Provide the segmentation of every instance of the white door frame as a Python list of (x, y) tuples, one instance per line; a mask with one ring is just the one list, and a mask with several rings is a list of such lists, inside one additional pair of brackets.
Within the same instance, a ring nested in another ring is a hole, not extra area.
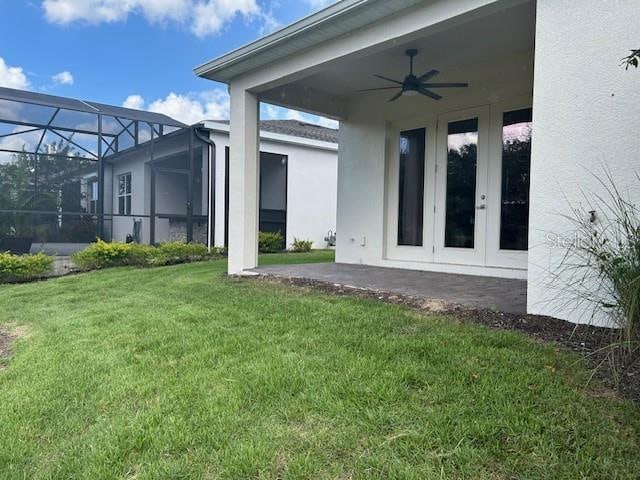
[[(436, 130), (437, 132), (436, 117), (432, 115), (415, 119), (399, 121), (390, 124), (387, 158), (389, 159), (387, 171), (388, 190), (387, 215), (387, 241), (386, 255), (389, 260), (420, 262), (433, 262), (435, 178)], [(398, 245), (399, 176), (400, 148), (400, 135), (402, 131), (426, 128), (425, 143), (424, 194), (423, 215), (423, 246), (408, 246)]]
[(492, 192), (490, 200), (487, 204), (487, 241), (486, 262), (487, 266), (493, 266), (509, 268), (527, 269), (528, 251), (500, 250), (502, 190), (502, 183), (503, 113), (532, 107), (532, 98), (525, 96), (497, 103), (491, 105), (491, 119), (489, 145), (490, 151), (490, 156), (488, 180), (488, 191)]
[[(489, 105), (485, 105), (443, 114), (438, 117), (436, 189), (435, 216), (435, 253), (434, 258), (436, 262), (443, 263), (486, 266), (487, 202), (489, 198), (487, 181), (489, 157), (489, 143), (490, 109)], [(474, 230), (474, 248), (445, 247), (446, 202), (447, 178), (448, 122), (478, 118), (478, 140), (475, 203), (476, 211)]]
[[(385, 259), (399, 262), (455, 264), (527, 270), (528, 251), (500, 250), (502, 175), (502, 125), (504, 112), (532, 107), (531, 97), (523, 95), (506, 101), (445, 113), (438, 116), (429, 114), (418, 117), (390, 122), (387, 126), (386, 206)], [(476, 184), (476, 206), (486, 204), (486, 210), (476, 210), (475, 249), (444, 247), (446, 194), (447, 146), (448, 122), (467, 119), (478, 117), (478, 160)], [(399, 166), (399, 139), (402, 131), (426, 128), (424, 195), (423, 246), (398, 246)]]

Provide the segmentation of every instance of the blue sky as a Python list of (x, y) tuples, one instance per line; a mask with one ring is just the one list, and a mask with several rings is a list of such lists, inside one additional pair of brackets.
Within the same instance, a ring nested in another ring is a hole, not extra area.
[[(226, 86), (198, 78), (193, 73), (194, 67), (218, 55), (225, 53), (325, 6), (329, 0), (5, 0), (0, 0), (0, 85), (114, 104), (161, 111), (188, 123), (194, 123), (205, 118), (226, 118), (228, 114), (228, 100)], [(327, 120), (282, 109), (263, 106), (262, 118), (292, 118), (329, 124)]]

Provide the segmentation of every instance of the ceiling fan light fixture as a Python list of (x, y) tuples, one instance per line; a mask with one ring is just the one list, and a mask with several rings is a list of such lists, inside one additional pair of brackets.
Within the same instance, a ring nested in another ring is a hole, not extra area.
[(469, 87), (468, 83), (454, 83), (450, 82), (444, 83), (436, 83), (429, 81), (440, 73), (437, 69), (433, 69), (420, 76), (414, 75), (414, 58), (419, 52), (415, 49), (410, 49), (405, 52), (409, 58), (410, 62), (409, 74), (402, 81), (376, 74), (373, 76), (393, 84), (393, 86), (382, 87), (359, 90), (359, 92), (384, 91), (397, 89), (397, 93), (388, 102), (393, 102), (404, 96), (412, 96), (423, 95), (434, 100), (441, 100), (442, 96), (432, 91), (433, 89), (442, 88), (460, 88)]

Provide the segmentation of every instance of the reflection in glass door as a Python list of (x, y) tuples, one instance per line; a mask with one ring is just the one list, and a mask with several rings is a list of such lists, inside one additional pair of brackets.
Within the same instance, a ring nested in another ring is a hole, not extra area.
[(532, 108), (528, 108), (503, 113), (502, 136), (501, 202), (500, 223), (500, 250), (524, 251), (528, 250), (529, 196), (531, 149), (532, 115)]
[(464, 248), (475, 248), (476, 193), (477, 161), (478, 157), (478, 118), (452, 122), (448, 123), (447, 146), (446, 206), (445, 235), (445, 247)]
[(435, 209), (435, 233), (434, 260), (438, 262), (473, 265), (485, 265), (486, 259), (487, 207), (487, 188), (489, 153), (488, 143), (490, 119), (490, 107), (484, 106), (460, 112), (454, 112), (440, 116), (438, 123), (438, 132)]

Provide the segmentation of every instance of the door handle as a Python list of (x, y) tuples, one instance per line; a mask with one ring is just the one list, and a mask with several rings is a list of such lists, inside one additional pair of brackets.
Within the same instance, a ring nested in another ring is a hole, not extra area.
[(486, 205), (485, 204), (481, 204), (476, 207), (477, 210), (484, 210), (486, 209)]

